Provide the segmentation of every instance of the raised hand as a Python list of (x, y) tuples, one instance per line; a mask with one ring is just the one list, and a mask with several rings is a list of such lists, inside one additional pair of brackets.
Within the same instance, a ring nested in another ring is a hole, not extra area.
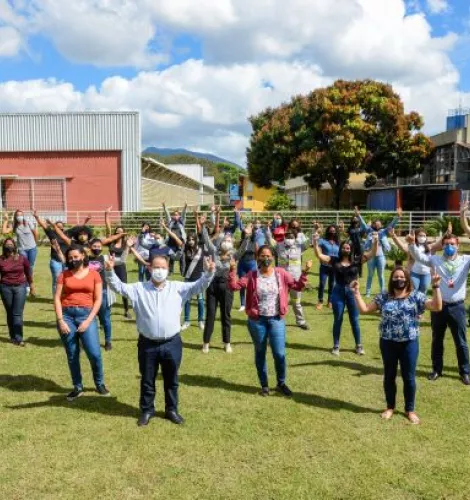
[(232, 257), (230, 261), (230, 269), (231, 271), (235, 271), (236, 267), (237, 267), (237, 263), (235, 259)]
[(372, 235), (372, 240), (373, 242), (378, 241), (379, 237), (379, 236), (378, 232), (373, 232)]
[(105, 212), (109, 214), (111, 211), (113, 207), (111, 206), (110, 206), (106, 208)]
[(355, 206), (354, 208), (354, 212), (355, 216), (359, 217), (360, 215), (360, 211), (358, 207), (359, 206)]
[(6, 221), (10, 220), (9, 219), (9, 214), (6, 210), (3, 215), (3, 219)]
[(395, 237), (396, 237), (396, 235), (395, 231), (393, 227), (391, 227), (388, 229), (388, 233), (392, 238)]
[(136, 238), (134, 236), (130, 236), (126, 241), (126, 244), (128, 248), (129, 248), (133, 247), (136, 243)]
[(409, 245), (415, 245), (416, 241), (416, 238), (414, 230), (413, 230), (407, 235), (406, 240)]
[(210, 273), (214, 273), (216, 269), (216, 265), (212, 257), (213, 256), (209, 256), (204, 258), (204, 266), (206, 271)]
[(305, 267), (304, 272), (307, 273), (310, 271), (313, 265), (313, 261), (312, 260), (308, 260), (305, 265)]
[(467, 201), (463, 202), (462, 202), (460, 206), (460, 212), (463, 216), (468, 210), (469, 206), (469, 202)]
[(437, 287), (440, 286), (441, 281), (441, 277), (436, 273), (432, 275), (432, 285), (433, 287)]
[(107, 271), (111, 271), (114, 269), (115, 263), (115, 259), (114, 255), (110, 255), (108, 259), (106, 259), (104, 263), (106, 272)]
[(448, 223), (447, 230), (447, 234), (452, 234), (453, 228), (452, 223), (450, 220)]
[(213, 212), (216, 212), (217, 207), (215, 206), (217, 205), (212, 205), (210, 209), (212, 213)]
[(204, 225), (207, 219), (205, 215), (202, 215), (199, 217), (199, 221), (202, 226), (203, 223)]
[(355, 295), (359, 295), (360, 293), (360, 288), (359, 283), (356, 279), (355, 281), (351, 282), (350, 287), (353, 292)]
[(314, 245), (317, 244), (320, 238), (320, 234), (318, 232), (314, 232), (312, 235), (312, 242)]
[(403, 211), (401, 207), (397, 209), (397, 214), (399, 218), (401, 218), (403, 214)]

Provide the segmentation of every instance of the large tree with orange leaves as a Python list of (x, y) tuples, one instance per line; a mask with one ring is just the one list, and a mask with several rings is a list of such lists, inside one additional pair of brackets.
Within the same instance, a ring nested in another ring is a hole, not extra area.
[(290, 177), (303, 176), (311, 187), (317, 189), (325, 182), (329, 183), (334, 193), (335, 207), (339, 209), (341, 193), (348, 185), (350, 173), (366, 171), (380, 177), (407, 177), (419, 173), (431, 154), (432, 146), (430, 139), (420, 132), (423, 125), (422, 117), (416, 111), (406, 114), (400, 96), (387, 84), (371, 80), (357, 81), (344, 81), (338, 80), (330, 87), (318, 89), (305, 96), (295, 96), (290, 102), (274, 109), (270, 108), (249, 119), (253, 129), (247, 154), (249, 178), (260, 187), (270, 187), (272, 181), (282, 182)]

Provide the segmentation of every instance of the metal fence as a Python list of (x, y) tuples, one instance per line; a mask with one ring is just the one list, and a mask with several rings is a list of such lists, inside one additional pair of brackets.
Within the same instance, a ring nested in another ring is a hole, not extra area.
[[(325, 226), (342, 222), (347, 226), (354, 213), (346, 211), (285, 211), (281, 213), (286, 221), (296, 218), (300, 221), (304, 232), (310, 234), (313, 222), (318, 222)], [(150, 224), (153, 228), (158, 229), (163, 216), (163, 210), (154, 210), (150, 211), (130, 212), (111, 211), (109, 217), (113, 229), (119, 225), (123, 225), (128, 233), (137, 234), (144, 222)], [(72, 211), (61, 213), (43, 212), (37, 211), (42, 218), (48, 218), (54, 221), (62, 220), (67, 226), (82, 225), (87, 217), (91, 217), (89, 225), (94, 227), (97, 234), (102, 234), (105, 230), (104, 211), (78, 212)], [(410, 230), (429, 225), (433, 221), (447, 217), (459, 217), (459, 212), (404, 212), (397, 228), (398, 232), (406, 233)], [(246, 223), (259, 219), (263, 223), (270, 222), (276, 212), (257, 212), (241, 211), (242, 220)], [(361, 211), (362, 216), (368, 223), (379, 218), (385, 224), (393, 219), (395, 212)], [(188, 206), (186, 226), (188, 230), (195, 230), (194, 210), (200, 207)], [(222, 225), (226, 216), (231, 222), (233, 218), (233, 209), (221, 211), (220, 221)], [(210, 214), (210, 207), (202, 207), (199, 213)], [(25, 211), (25, 215), (28, 220), (33, 220), (32, 213)], [(183, 208), (182, 207), (169, 207), (170, 211)]]

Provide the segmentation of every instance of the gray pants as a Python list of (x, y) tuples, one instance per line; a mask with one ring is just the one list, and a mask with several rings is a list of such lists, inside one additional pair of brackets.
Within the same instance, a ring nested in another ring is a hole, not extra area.
[(296, 320), (296, 323), (298, 326), (306, 324), (306, 320), (305, 319), (301, 302), (302, 292), (291, 290), (290, 292), (290, 296), (292, 300), (292, 305)]

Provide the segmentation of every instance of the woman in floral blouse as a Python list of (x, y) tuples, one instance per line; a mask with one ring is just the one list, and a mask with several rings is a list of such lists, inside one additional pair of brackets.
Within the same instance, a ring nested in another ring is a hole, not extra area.
[(393, 416), (396, 404), (396, 380), (398, 364), (399, 362), (404, 386), (405, 410), (406, 416), (412, 424), (419, 424), (420, 420), (415, 411), (416, 382), (415, 378), (417, 361), (419, 352), (419, 316), (423, 314), (425, 310), (438, 311), (442, 310), (442, 300), (439, 287), (441, 278), (436, 274), (432, 279), (433, 295), (432, 299), (427, 299), (426, 295), (418, 291), (414, 291), (409, 272), (404, 267), (396, 267), (391, 274), (388, 286), (388, 291), (377, 295), (372, 303), (366, 304), (360, 294), (359, 284), (356, 280), (351, 285), (360, 313), (365, 314), (379, 311), (381, 315), (381, 320), (379, 328), (380, 336), (380, 346), (384, 367), (384, 386), (387, 408), (381, 415), (383, 419), (388, 420)]

